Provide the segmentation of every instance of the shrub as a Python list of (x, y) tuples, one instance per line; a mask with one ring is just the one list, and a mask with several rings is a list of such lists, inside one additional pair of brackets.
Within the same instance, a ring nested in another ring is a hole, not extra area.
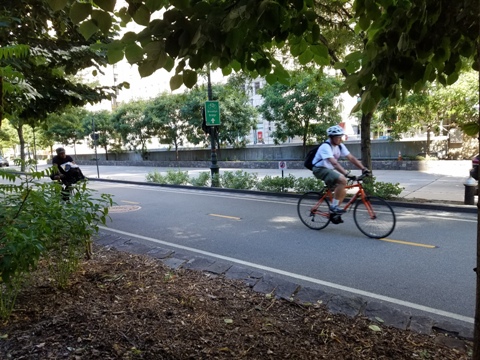
[(112, 205), (111, 195), (102, 194), (99, 199), (92, 196), (93, 190), (88, 189), (86, 182), (78, 185), (78, 190), (75, 195), (70, 197), (69, 202), (62, 201), (61, 186), (57, 183), (40, 181), (48, 172), (32, 172), (25, 175), (8, 173), (0, 170), (0, 177), (11, 182), (6, 184), (0, 184), (0, 248), (0, 317), (6, 319), (12, 311), (17, 294), (41, 259), (47, 260), (52, 272), (52, 277), (60, 288), (65, 286), (71, 273), (76, 270), (79, 259), (85, 255), (86, 246), (90, 244), (92, 235), (98, 231), (98, 224), (105, 224), (108, 213), (108, 207)]
[(304, 193), (310, 191), (321, 191), (324, 189), (325, 185), (323, 181), (314, 177), (310, 177), (304, 178), (300, 177), (296, 179), (294, 187), (294, 191), (298, 193)]
[(277, 192), (286, 192), (290, 189), (294, 188), (295, 182), (295, 177), (290, 173), (287, 177), (283, 177), (277, 176), (273, 177), (269, 176), (265, 176), (263, 179), (259, 180), (256, 186), (258, 190), (262, 191)]
[(168, 170), (166, 176), (166, 178), (167, 184), (178, 185), (187, 185), (189, 182), (189, 176), (187, 171), (182, 171), (178, 170), (176, 171), (172, 170)]
[(168, 170), (166, 175), (162, 175), (156, 170), (152, 173), (147, 173), (146, 178), (147, 182), (152, 182), (162, 184), (185, 185), (187, 185), (190, 181), (187, 171), (180, 171)]
[(196, 177), (191, 177), (189, 181), (191, 185), (199, 187), (205, 187), (209, 185), (211, 180), (211, 174), (208, 172), (202, 172)]
[(399, 183), (394, 184), (390, 183), (382, 182), (377, 182), (375, 176), (363, 182), (363, 186), (368, 195), (377, 196), (384, 199), (390, 199), (399, 195), (404, 189)]
[(227, 171), (220, 175), (220, 183), (223, 188), (236, 189), (251, 189), (255, 188), (259, 177), (255, 173), (251, 174), (241, 170), (235, 172)]
[(155, 171), (146, 175), (146, 181), (149, 182), (157, 183), (162, 184), (167, 184), (167, 180), (165, 176), (161, 174), (156, 170)]

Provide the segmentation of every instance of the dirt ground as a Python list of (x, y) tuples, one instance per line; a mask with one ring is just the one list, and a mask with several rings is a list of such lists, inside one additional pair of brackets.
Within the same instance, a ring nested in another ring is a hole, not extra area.
[(471, 343), (439, 334), (427, 336), (377, 325), (361, 317), (353, 318), (329, 314), (322, 305), (301, 305), (254, 292), (244, 283), (189, 270), (172, 271), (156, 259), (95, 247), (95, 258), (84, 262), (65, 290), (53, 287), (45, 269), (41, 268), (32, 283), (18, 298), (16, 308), (9, 321), (0, 326), (0, 359), (156, 359), (415, 359), (470, 359)]

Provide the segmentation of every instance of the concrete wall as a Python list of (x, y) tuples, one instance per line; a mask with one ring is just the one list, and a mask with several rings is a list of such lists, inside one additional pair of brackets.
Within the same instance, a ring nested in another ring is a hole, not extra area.
[[(261, 145), (238, 149), (229, 148), (217, 150), (217, 161), (285, 161), (300, 160), (304, 158), (304, 151), (302, 146), (297, 144), (293, 145)], [(426, 150), (426, 141), (401, 141), (391, 142), (387, 140), (373, 140), (371, 148), (372, 159), (397, 159), (400, 151), (404, 159), (412, 159), (418, 154), (424, 155)], [(190, 162), (195, 161), (210, 161), (211, 157), (211, 153), (210, 149), (193, 149), (191, 150), (180, 150), (178, 160)], [(159, 162), (172, 162), (177, 161), (175, 151), (163, 150), (151, 150), (148, 155), (148, 161)], [(442, 140), (438, 141), (432, 141), (431, 148), (431, 154), (437, 155), (440, 158), (447, 158), (448, 154), (454, 149), (453, 144), (449, 145), (447, 140)], [(113, 161), (134, 161), (141, 162), (143, 161), (139, 153), (133, 152), (126, 152), (119, 154), (109, 154), (108, 160)], [(346, 143), (346, 145), (351, 153), (360, 159), (361, 149), (359, 141), (351, 141)], [(80, 155), (76, 154), (76, 160), (92, 160), (95, 155)], [(105, 154), (98, 153), (99, 160), (106, 160)], [(457, 155), (452, 158), (462, 158), (462, 154), (457, 151)], [(474, 154), (470, 154), (464, 158), (471, 158)], [(312, 147), (308, 146), (307, 151)]]

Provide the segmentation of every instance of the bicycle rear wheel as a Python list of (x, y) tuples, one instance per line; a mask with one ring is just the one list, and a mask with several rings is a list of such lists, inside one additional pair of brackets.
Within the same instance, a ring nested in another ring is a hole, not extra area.
[(396, 224), (396, 219), (395, 214), (391, 206), (383, 199), (373, 196), (368, 196), (364, 202), (360, 200), (356, 203), (353, 214), (354, 220), (359, 230), (368, 237), (380, 239), (386, 237), (392, 233)]
[(316, 192), (308, 192), (303, 195), (300, 198), (297, 205), (297, 210), (299, 217), (303, 224), (312, 229), (316, 230), (320, 230), (324, 228), (329, 224), (330, 220), (330, 211), (329, 213), (330, 206), (329, 202), (327, 198), (322, 199), (324, 194)]

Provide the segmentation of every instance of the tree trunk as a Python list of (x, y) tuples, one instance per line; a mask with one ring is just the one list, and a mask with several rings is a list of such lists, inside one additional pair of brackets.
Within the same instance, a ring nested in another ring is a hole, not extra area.
[(3, 106), (3, 77), (0, 76), (0, 126), (1, 128), (2, 120), (4, 115)]
[(25, 140), (23, 134), (23, 126), (21, 123), (21, 121), (19, 121), (20, 123), (17, 128), (16, 128), (19, 140), (20, 146), (20, 157), (22, 161), (21, 162), (21, 169), (20, 169), (22, 172), (25, 171)]
[(371, 120), (374, 112), (370, 112), (367, 114), (362, 113), (361, 124), (361, 160), (364, 166), (371, 170), (372, 170), (371, 147), (371, 141), (370, 137), (371, 127)]
[[(478, 201), (477, 203), (477, 243), (476, 272), (476, 306), (474, 318), (474, 328), (473, 351), (472, 360), (480, 360), (480, 205)], [(480, 67), (480, 43), (477, 42), (477, 66)], [(480, 113), (478, 119), (478, 125), (480, 129)], [(480, 152), (480, 141), (479, 143), (479, 154)], [(479, 83), (480, 81), (480, 71), (479, 73)], [(480, 100), (480, 92), (479, 94), (479, 102)], [(479, 140), (480, 138), (480, 132), (479, 134)]]

